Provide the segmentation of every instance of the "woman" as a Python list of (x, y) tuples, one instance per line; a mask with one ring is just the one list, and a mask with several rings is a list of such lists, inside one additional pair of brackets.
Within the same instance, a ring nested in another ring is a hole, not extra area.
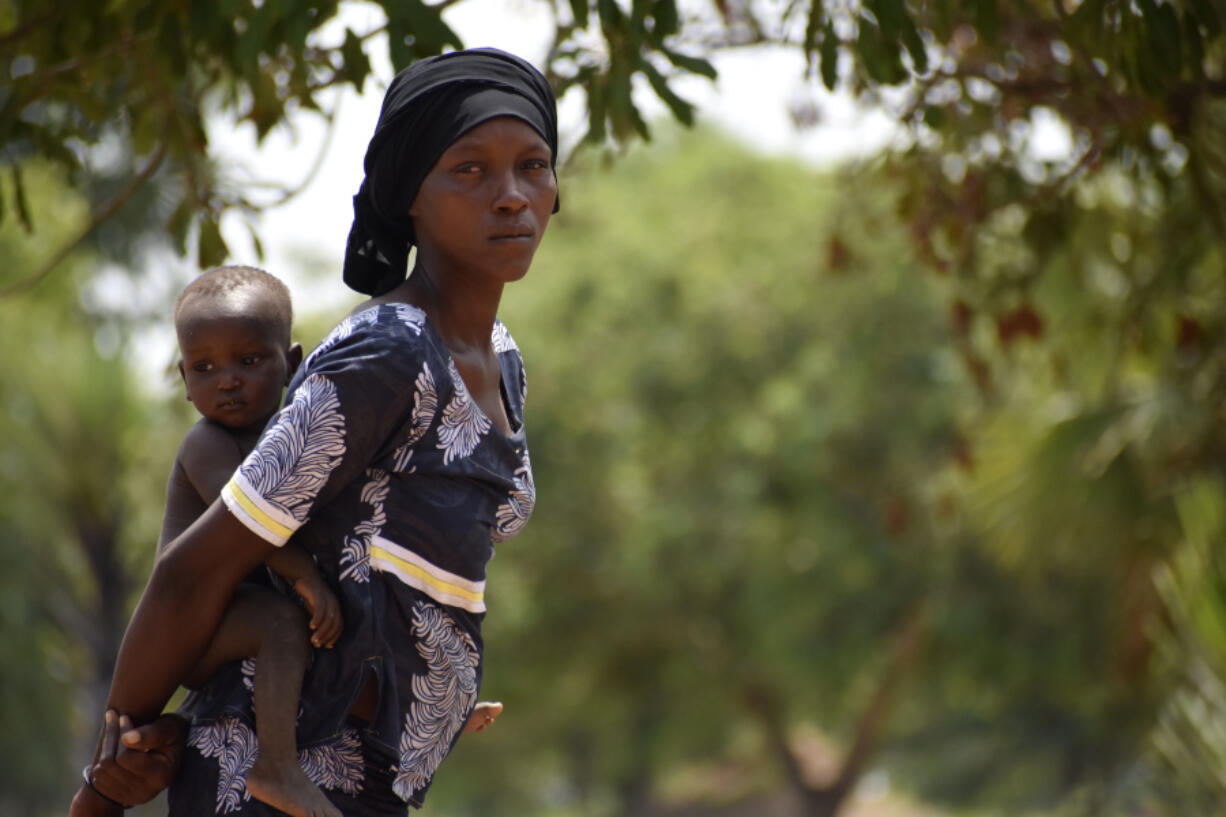
[[(157, 715), (208, 641), (237, 583), (290, 535), (312, 554), (341, 597), (346, 629), (332, 651), (318, 651), (304, 683), (298, 738), (303, 767), (345, 815), (400, 815), (421, 799), (477, 701), (481, 670), (484, 570), (495, 543), (517, 533), (532, 510), (534, 491), (522, 419), (525, 384), (519, 351), (496, 315), (504, 285), (524, 276), (558, 201), (554, 164), (557, 152), (556, 101), (545, 78), (524, 60), (493, 49), (475, 49), (419, 61), (394, 78), (368, 151), (343, 270), (347, 284), (373, 296), (335, 329), (300, 367), (282, 409), (216, 503), (160, 557), (126, 633), (117, 663), (100, 748), (73, 803), (72, 817), (118, 813), (121, 804), (144, 798), (178, 765), (170, 796), (172, 817), (212, 814), (269, 815), (274, 811), (244, 794), (253, 723), (246, 666), (230, 666), (184, 705), (193, 725), (180, 749), (181, 722)], [(117, 749), (117, 736), (129, 723), (149, 724), (132, 735), (141, 753)], [(416, 247), (416, 264), (406, 280), (410, 249)]]

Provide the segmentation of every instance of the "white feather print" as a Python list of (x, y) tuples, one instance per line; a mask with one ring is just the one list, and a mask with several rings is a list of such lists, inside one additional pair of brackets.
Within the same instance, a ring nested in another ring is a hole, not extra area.
[(471, 399), (453, 360), (450, 365), (450, 372), (454, 387), (454, 395), (444, 410), (438, 433), (439, 440), (437, 446), (444, 451), (444, 465), (468, 456), (478, 445), (482, 436), (488, 431), (491, 425), (490, 420), (482, 413)]
[(187, 744), (199, 750), (204, 757), (218, 759), (218, 787), (216, 798), (215, 813), (224, 814), (239, 811), (244, 801), (250, 799), (246, 786), (246, 777), (255, 761), (258, 750), (255, 732), (235, 716), (226, 716), (206, 725), (194, 725), (189, 732)]
[(347, 728), (330, 743), (310, 747), (299, 752), (299, 763), (308, 777), (322, 789), (339, 790), (351, 796), (359, 795), (364, 783), (364, 762), (361, 749), (361, 739), (356, 729)]
[(254, 692), (254, 679), (256, 668), (256, 658), (252, 657), (247, 657), (241, 662), (240, 669), (241, 681), (244, 687), (250, 692)]
[(427, 674), (412, 677), (413, 702), (405, 718), (405, 726), (399, 745), (399, 756), (393, 788), (400, 798), (407, 801), (430, 780), (449, 750), (452, 742), (475, 703), (477, 695), (476, 670), (478, 656), (473, 642), (439, 607), (418, 600), (413, 609), (413, 630), (418, 651), (427, 664)]
[(345, 426), (335, 385), (321, 376), (310, 376), (295, 392), (292, 403), (280, 412), (259, 446), (241, 467), (241, 472), (263, 500), (302, 523), (305, 519), (312, 502), (345, 452)]
[(357, 327), (374, 322), (378, 314), (378, 308), (371, 308), (352, 316), (348, 316), (337, 325), (310, 354), (303, 365), (308, 373), (312, 365), (318, 357), (341, 341), (349, 337)]
[(373, 468), (366, 471), (368, 481), (364, 484), (360, 495), (363, 503), (369, 505), (373, 511), (369, 517), (356, 525), (352, 533), (346, 536), (339, 562), (342, 569), (339, 577), (361, 583), (369, 581), (370, 569), (369, 565), (370, 543), (381, 531), (386, 522), (385, 504), (388, 493), (390, 478), (388, 471)]
[(526, 450), (523, 457), (523, 466), (516, 470), (514, 478), (515, 488), (508, 494), (508, 501), (497, 508), (495, 528), (490, 533), (493, 542), (502, 542), (518, 534), (527, 523), (535, 504), (535, 489), (529, 457)]
[(517, 345), (505, 325), (496, 320), (491, 337), (492, 345), (495, 353), (500, 354), (507, 351), (518, 350)]
[(415, 334), (420, 335), (426, 318), (425, 313), (419, 308), (409, 304), (397, 303), (394, 307), (397, 318), (406, 326), (412, 330)]
[(415, 380), (414, 406), (410, 419), (410, 431), (408, 439), (395, 451), (393, 469), (398, 472), (407, 472), (413, 449), (420, 441), (433, 422), (438, 408), (438, 397), (434, 378), (428, 364), (423, 362), (422, 369)]

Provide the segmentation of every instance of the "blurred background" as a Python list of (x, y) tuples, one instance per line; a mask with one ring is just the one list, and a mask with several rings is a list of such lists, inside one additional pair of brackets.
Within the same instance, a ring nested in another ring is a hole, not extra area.
[(508, 708), (490, 732), (465, 737), (443, 767), (422, 814), (449, 817), (950, 817), (957, 815), (1219, 817), (1226, 812), (1226, 20), (1221, 0), (414, 0), (229, 0), (195, 3), (0, 0), (0, 692), (0, 816), (63, 814), (92, 745), (118, 641), (152, 563), (167, 472), (193, 414), (178, 388), (170, 313), (175, 295), (197, 271), (222, 262), (261, 264), (294, 286), (297, 337), (308, 350), (357, 299), (338, 279), (363, 154), (387, 81), (411, 60), (459, 46), (495, 45), (523, 54), (546, 71), (560, 95), (563, 127), (562, 204), (527, 280), (508, 289), (501, 313), (528, 361), (528, 418), (539, 502), (531, 525), (491, 562), (485, 690)]

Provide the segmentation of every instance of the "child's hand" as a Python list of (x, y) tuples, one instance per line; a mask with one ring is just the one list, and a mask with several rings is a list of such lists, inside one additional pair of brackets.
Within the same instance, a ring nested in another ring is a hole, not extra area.
[(332, 648), (342, 632), (343, 624), (339, 600), (328, 585), (317, 573), (298, 580), (294, 586), (295, 591), (303, 598), (311, 615), (309, 625), (312, 631), (311, 641), (314, 646)]

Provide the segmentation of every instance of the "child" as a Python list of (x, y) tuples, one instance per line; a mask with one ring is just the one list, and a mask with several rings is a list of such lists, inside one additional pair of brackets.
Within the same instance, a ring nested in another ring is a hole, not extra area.
[[(188, 398), (203, 416), (184, 437), (169, 480), (159, 553), (209, 507), (258, 440), (266, 424), (280, 406), (284, 388), (303, 358), (301, 346), (290, 342), (292, 309), (289, 291), (281, 281), (258, 268), (227, 266), (209, 270), (190, 283), (176, 302), (174, 319), (181, 359), (179, 367)], [(192, 689), (202, 686), (223, 664), (246, 657), (256, 657), (253, 693), (260, 751), (245, 780), (250, 795), (296, 817), (342, 817), (299, 766), (295, 738), (299, 693), (310, 655), (306, 617), (297, 604), (270, 588), (250, 581), (240, 585), (204, 655), (183, 682)], [(309, 554), (289, 541), (266, 560), (267, 566), (292, 585), (309, 610), (310, 642), (316, 647), (332, 647), (343, 629), (339, 603)]]
[[(261, 270), (242, 265), (213, 268), (190, 283), (176, 302), (174, 318), (181, 359), (179, 366), (189, 400), (203, 416), (184, 437), (169, 480), (160, 551), (206, 510), (254, 446), (267, 423), (280, 406), (283, 389), (302, 360), (302, 347), (290, 342), (292, 311), (289, 291), (280, 280)], [(253, 691), (260, 752), (246, 779), (252, 796), (296, 817), (341, 817), (299, 766), (294, 738), (299, 691), (309, 656), (304, 616), (296, 604), (271, 589), (250, 581), (241, 585), (207, 651), (185, 680), (185, 687), (198, 688), (224, 663), (251, 656), (257, 657)], [(309, 609), (312, 645), (332, 648), (342, 629), (339, 601), (320, 575), (311, 556), (290, 541), (268, 558), (265, 565), (292, 584)], [(503, 710), (499, 702), (481, 702), (466, 724), (465, 731), (483, 732)]]

